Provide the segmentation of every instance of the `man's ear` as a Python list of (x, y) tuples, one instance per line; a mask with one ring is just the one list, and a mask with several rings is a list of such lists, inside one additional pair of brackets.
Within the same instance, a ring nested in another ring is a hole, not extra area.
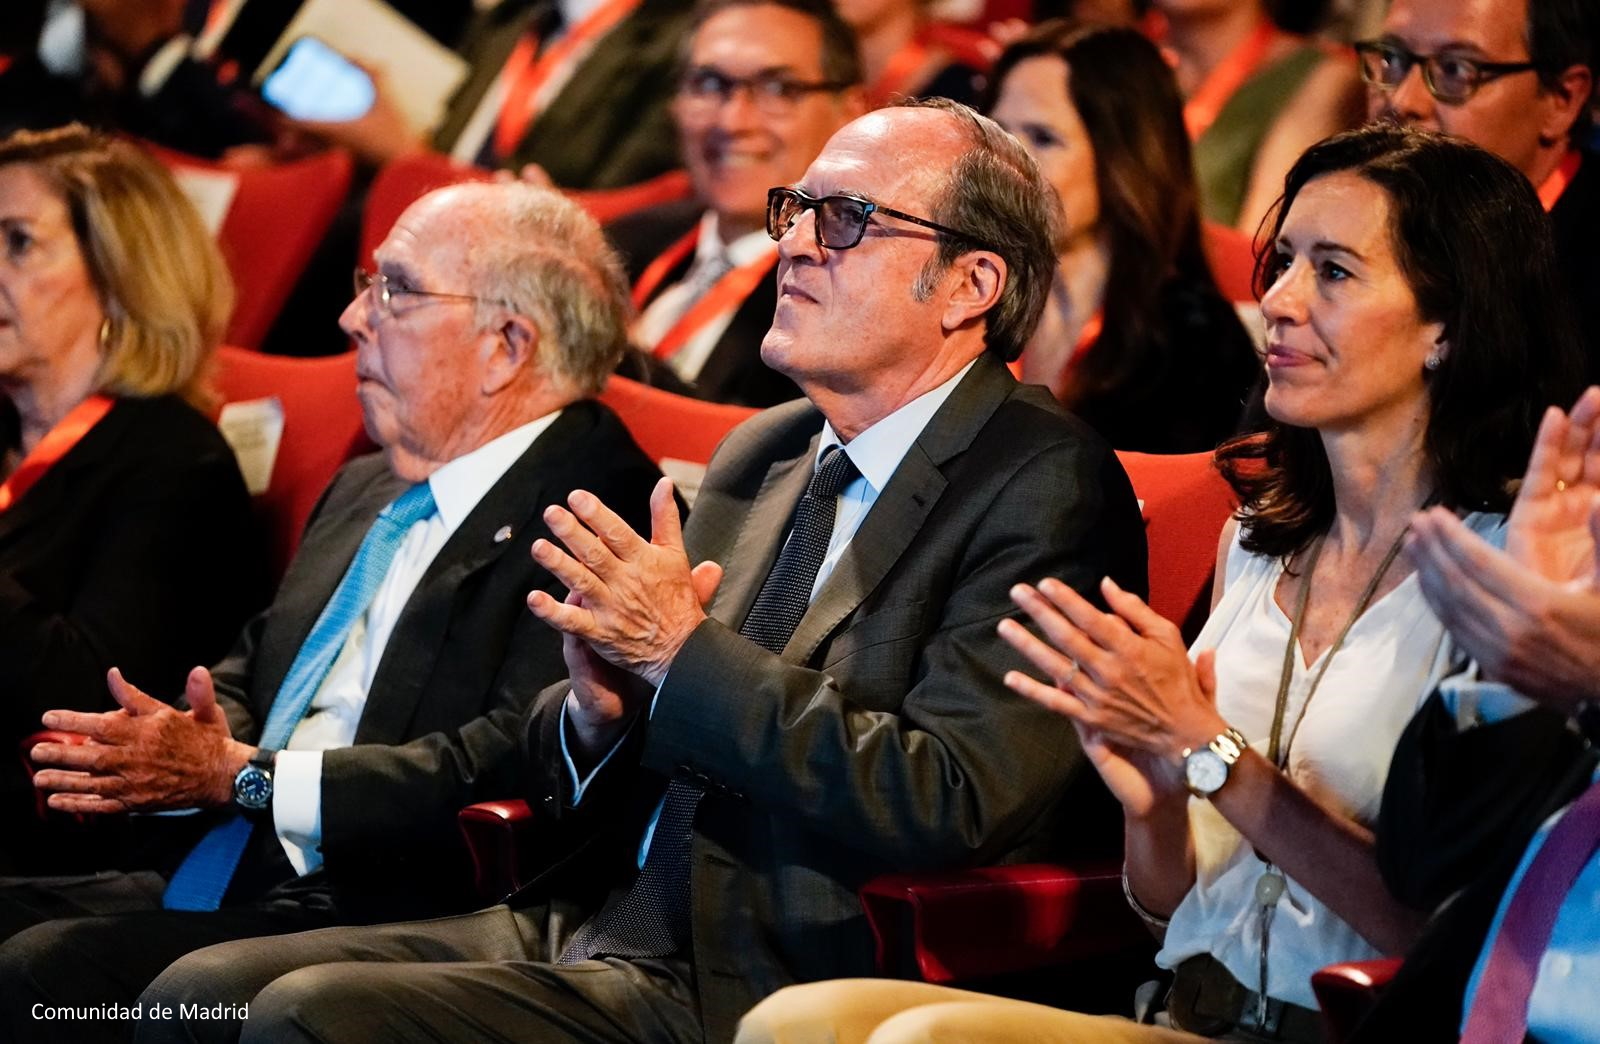
[(526, 317), (508, 312), (504, 314), (499, 326), (493, 330), (488, 360), (484, 369), (483, 390), (486, 394), (498, 393), (517, 378), (518, 374), (534, 365), (541, 338), (539, 327)]
[(1544, 93), (1550, 104), (1545, 107), (1540, 129), (1540, 138), (1548, 144), (1565, 139), (1584, 108), (1589, 104), (1594, 82), (1594, 72), (1587, 66), (1576, 64), (1569, 67), (1557, 78), (1555, 86), (1545, 88)]
[(998, 303), (1008, 277), (1007, 263), (997, 254), (990, 251), (973, 251), (960, 257), (952, 266), (948, 277), (956, 280), (948, 300), (943, 320), (944, 331), (948, 332), (979, 319), (994, 309)]

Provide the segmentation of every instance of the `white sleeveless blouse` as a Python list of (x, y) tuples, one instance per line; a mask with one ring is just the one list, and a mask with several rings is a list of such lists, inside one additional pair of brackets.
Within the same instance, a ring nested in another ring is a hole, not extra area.
[[(1426, 603), (1414, 572), (1367, 609), (1352, 627), (1306, 709), (1307, 690), (1327, 652), (1309, 667), (1296, 652), (1282, 734), (1285, 743), (1304, 709), (1305, 716), (1289, 752), (1288, 775), (1322, 804), (1368, 826), (1375, 821), (1393, 749), (1406, 724), (1448, 669), (1453, 654), (1449, 637)], [(1236, 537), (1227, 555), (1224, 593), (1190, 652), (1215, 647), (1220, 714), (1262, 754), (1267, 750), (1290, 621), (1272, 597), (1283, 568), (1277, 559), (1243, 552)], [(1190, 799), (1189, 814), (1196, 855), (1197, 881), (1173, 915), (1157, 964), (1171, 969), (1193, 955), (1210, 952), (1248, 989), (1259, 989), (1261, 920), (1254, 887), (1264, 868), (1249, 844), (1206, 800)], [(1291, 878), (1277, 905), (1270, 932), (1267, 995), (1306, 1007), (1316, 1007), (1309, 976), (1328, 963), (1382, 956)], [(1504, 515), (1475, 513), (1463, 519), (1469, 528), (1499, 546), (1504, 540)]]

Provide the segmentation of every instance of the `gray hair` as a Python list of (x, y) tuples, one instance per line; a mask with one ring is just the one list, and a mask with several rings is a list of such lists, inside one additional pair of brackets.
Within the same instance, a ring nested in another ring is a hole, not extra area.
[(476, 320), (480, 331), (494, 327), (503, 308), (531, 320), (541, 333), (536, 364), (546, 377), (576, 395), (587, 396), (597, 393), (624, 353), (632, 310), (628, 282), (620, 260), (593, 218), (574, 202), (551, 190), (517, 183), (457, 186), (473, 196), (481, 196), (493, 217), (495, 233), (464, 248), (476, 295), (484, 299), (477, 307)]
[(986, 318), (985, 347), (1009, 363), (1018, 357), (1033, 334), (1047, 299), (1058, 262), (1053, 248), (1063, 216), (1059, 200), (1022, 144), (997, 124), (964, 105), (941, 98), (902, 102), (901, 107), (934, 109), (952, 114), (968, 133), (972, 147), (962, 154), (945, 178), (932, 207), (934, 221), (962, 231), (962, 236), (938, 235), (938, 249), (920, 274), (913, 291), (920, 301), (931, 295), (937, 281), (959, 257), (976, 249), (992, 250), (1006, 260), (1007, 276), (998, 301)]

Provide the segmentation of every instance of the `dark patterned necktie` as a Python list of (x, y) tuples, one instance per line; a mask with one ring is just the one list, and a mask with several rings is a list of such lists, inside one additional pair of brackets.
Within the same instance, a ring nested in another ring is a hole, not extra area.
[(1478, 984), (1462, 1037), (1463, 1044), (1521, 1044), (1526, 1033), (1530, 1001), (1541, 963), (1564, 899), (1600, 844), (1600, 784), (1595, 784), (1568, 807), (1546, 838), (1511, 897)]
[[(665, 956), (688, 949), (692, 831), (695, 812), (704, 792), (701, 784), (680, 776), (669, 783), (642, 868), (627, 894), (580, 927), (561, 956), (560, 963), (569, 964), (604, 955), (633, 958)], [(740, 629), (740, 633), (769, 651), (780, 654), (809, 606), (813, 587), (832, 537), (839, 493), (859, 474), (842, 447), (834, 446), (825, 453), (797, 507), (788, 539)]]

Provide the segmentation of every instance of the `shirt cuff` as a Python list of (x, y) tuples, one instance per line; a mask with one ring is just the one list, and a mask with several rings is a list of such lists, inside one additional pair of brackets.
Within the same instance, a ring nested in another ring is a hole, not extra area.
[(1538, 704), (1501, 683), (1480, 680), (1477, 664), (1473, 663), (1467, 669), (1440, 682), (1439, 689), (1445, 706), (1454, 718), (1459, 731), (1479, 726), (1497, 724), (1534, 708)]
[(284, 751), (277, 753), (273, 776), (273, 818), (276, 833), (288, 857), (298, 873), (303, 875), (321, 866), (321, 780), (323, 751)]
[(573, 786), (573, 795), (569, 807), (578, 807), (587, 788), (626, 740), (626, 732), (586, 776), (581, 778), (568, 750), (567, 733), (568, 719), (566, 701), (563, 699), (559, 729), (561, 754)]

